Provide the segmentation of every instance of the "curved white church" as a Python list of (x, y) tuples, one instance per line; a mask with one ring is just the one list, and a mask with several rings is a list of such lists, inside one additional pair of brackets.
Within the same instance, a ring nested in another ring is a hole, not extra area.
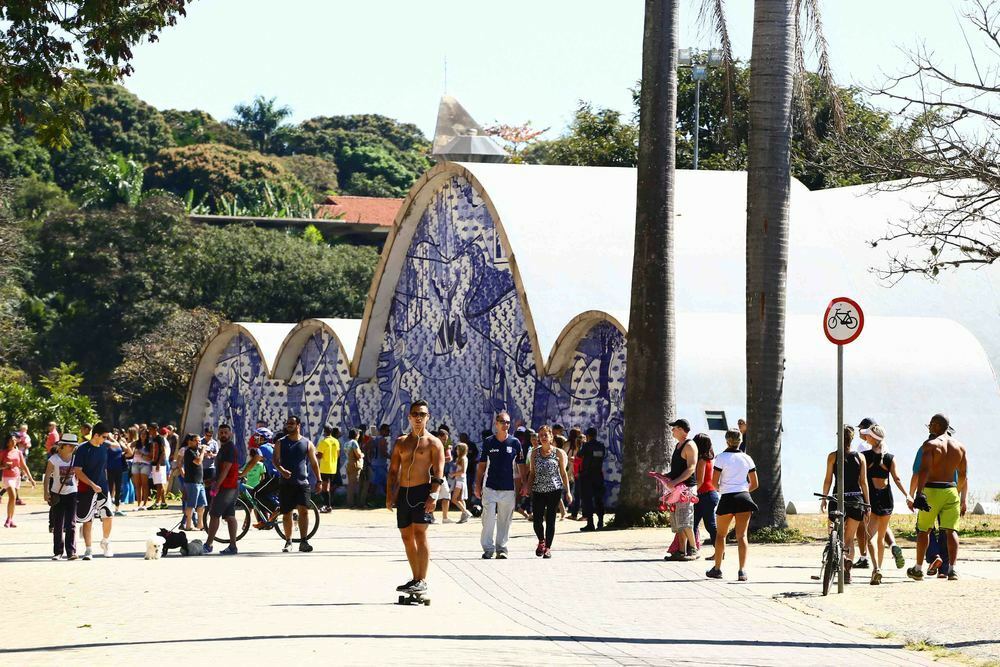
[[(243, 442), (259, 418), (277, 426), (287, 414), (300, 414), (307, 435), (316, 438), (324, 425), (390, 424), (397, 435), (405, 428), (408, 403), (420, 397), (430, 402), (433, 425), (448, 423), (454, 436), (464, 431), (477, 440), (499, 408), (535, 427), (545, 423), (597, 428), (613, 454), (605, 464), (609, 501), (614, 501), (628, 444), (621, 439), (637, 173), (632, 169), (443, 162), (424, 175), (412, 188), (397, 217), (382, 254), (361, 320), (312, 319), (297, 323), (235, 323), (222, 327), (200, 354), (187, 397), (183, 425), (189, 432), (228, 421)], [(997, 272), (993, 267), (943, 276), (938, 283), (913, 277), (889, 289), (870, 270), (886, 261), (886, 251), (866, 243), (882, 234), (889, 222), (910, 215), (920, 191), (873, 192), (866, 186), (810, 192), (798, 183), (793, 190), (787, 310), (788, 316), (782, 461), (785, 499), (808, 499), (822, 484), (824, 457), (836, 444), (836, 354), (822, 332), (822, 313), (833, 296), (849, 296), (860, 303), (866, 314), (863, 336), (847, 347), (845, 413), (850, 423), (870, 415), (886, 428), (888, 450), (898, 453), (903, 477), (933, 412), (946, 412), (970, 452), (971, 493), (975, 500), (991, 500), (1000, 488), (1000, 469), (988, 463), (1000, 456), (992, 420), (1000, 418), (1000, 394), (994, 369), (999, 363)], [(721, 429), (734, 425), (745, 406), (744, 313), (746, 174), (741, 172), (683, 171), (677, 172), (676, 253), (678, 413), (721, 444)]]

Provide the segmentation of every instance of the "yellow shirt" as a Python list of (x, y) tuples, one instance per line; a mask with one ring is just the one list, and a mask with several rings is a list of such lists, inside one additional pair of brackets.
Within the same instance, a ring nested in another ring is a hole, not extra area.
[(321, 457), (319, 461), (320, 470), (321, 474), (335, 474), (337, 471), (337, 466), (340, 448), (340, 444), (338, 440), (332, 436), (328, 436), (319, 441), (317, 445), (317, 450)]

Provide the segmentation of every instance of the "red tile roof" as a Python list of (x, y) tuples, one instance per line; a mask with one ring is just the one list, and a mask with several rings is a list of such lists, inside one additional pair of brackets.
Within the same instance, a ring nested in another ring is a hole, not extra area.
[(380, 226), (391, 226), (403, 202), (402, 198), (386, 198), (354, 196), (331, 195), (326, 198), (325, 203), (316, 207), (315, 218), (337, 219), (344, 222), (370, 224)]

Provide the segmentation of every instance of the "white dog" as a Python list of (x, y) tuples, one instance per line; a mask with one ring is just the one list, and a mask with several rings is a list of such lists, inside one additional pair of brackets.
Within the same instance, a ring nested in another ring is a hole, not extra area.
[(165, 541), (161, 536), (154, 536), (146, 540), (146, 550), (144, 559), (147, 560), (156, 559), (160, 559), (163, 545)]

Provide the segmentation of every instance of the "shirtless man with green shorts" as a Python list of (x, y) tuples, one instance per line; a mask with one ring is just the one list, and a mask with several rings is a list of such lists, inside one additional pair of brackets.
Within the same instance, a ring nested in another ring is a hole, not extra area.
[(922, 565), (929, 541), (928, 532), (934, 528), (935, 522), (939, 520), (941, 528), (947, 532), (950, 561), (948, 580), (958, 580), (955, 565), (958, 555), (959, 539), (957, 531), (960, 516), (965, 516), (967, 509), (967, 461), (965, 447), (951, 435), (949, 420), (943, 414), (937, 414), (932, 417), (928, 427), (931, 437), (923, 443), (921, 450), (922, 459), (920, 469), (917, 474), (916, 493), (911, 507), (919, 510), (917, 520), (917, 564), (906, 572), (913, 580), (923, 580)]

